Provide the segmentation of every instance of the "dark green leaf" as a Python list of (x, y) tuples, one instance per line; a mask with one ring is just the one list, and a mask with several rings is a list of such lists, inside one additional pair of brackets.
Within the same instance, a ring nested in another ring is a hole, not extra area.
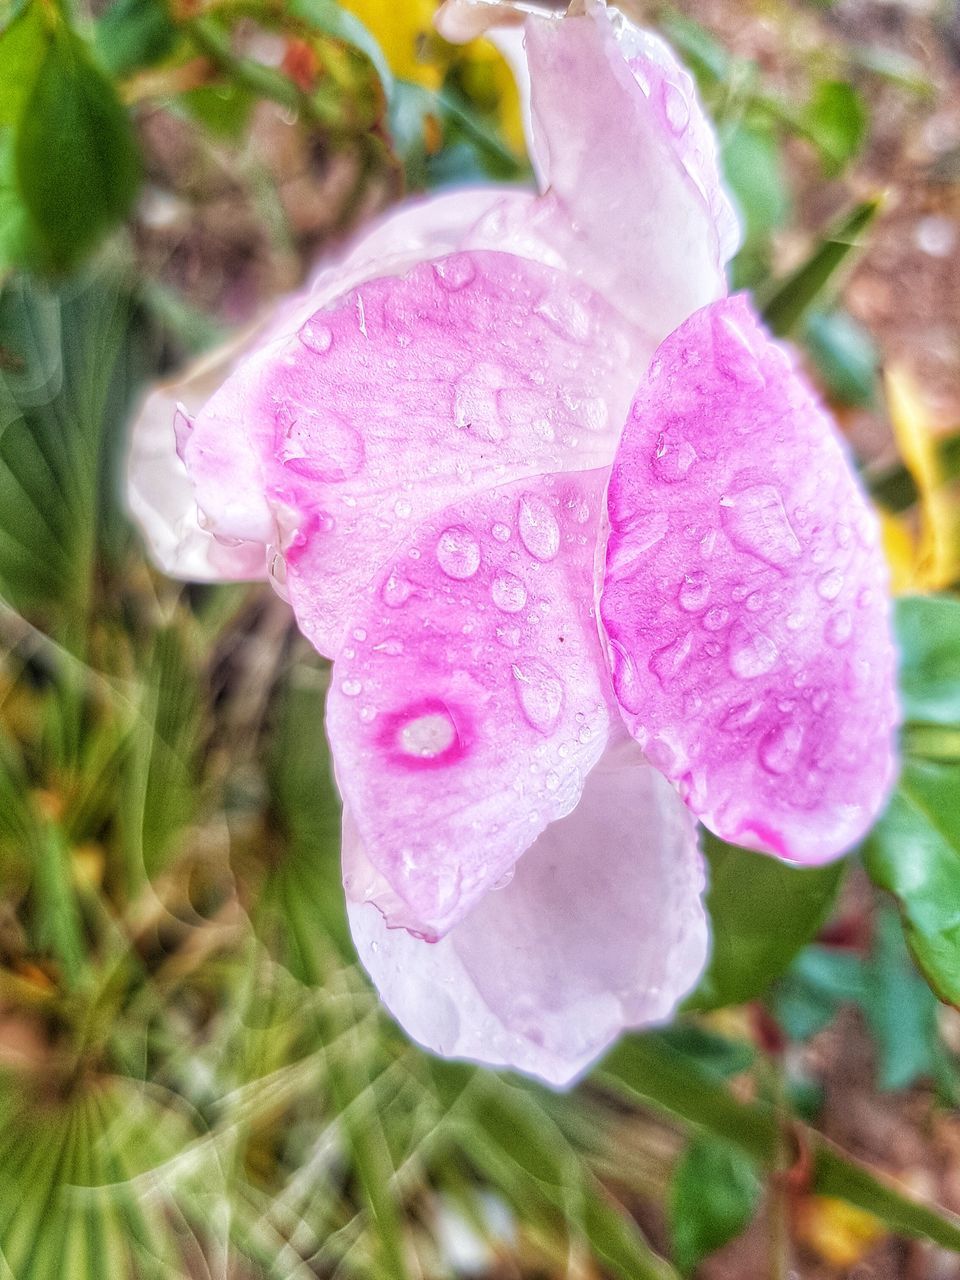
[[(894, 513), (905, 511), (919, 500), (915, 481), (901, 462), (892, 467), (868, 477), (867, 482), (871, 492), (878, 503)], [(945, 481), (960, 478), (960, 434), (952, 434), (937, 441), (940, 464)]]
[(129, 210), (139, 182), (139, 158), (130, 123), (108, 79), (92, 62), (81, 39), (61, 26), (50, 41), (23, 112), (15, 147), (17, 184), (30, 217), (47, 244), (54, 264), (61, 267), (76, 259)]
[(698, 989), (688, 1001), (688, 1008), (703, 1009), (744, 1002), (759, 995), (771, 981), (785, 971), (793, 957), (819, 927), (834, 898), (845, 869), (842, 862), (819, 868), (797, 869), (770, 857), (728, 845), (707, 832), (703, 843), (709, 866), (707, 903), (713, 930), (713, 947), (709, 967)]
[(120, 78), (139, 68), (151, 66), (165, 58), (172, 50), (177, 38), (177, 29), (172, 21), (167, 0), (115, 0), (98, 20), (96, 28), (96, 46), (102, 62), (112, 76)]
[(711, 1137), (699, 1136), (694, 1138), (683, 1155), (674, 1173), (669, 1203), (671, 1231), (675, 1261), (682, 1274), (689, 1275), (703, 1259), (741, 1233), (755, 1213), (762, 1187), (754, 1163), (738, 1148)]
[(866, 135), (868, 121), (866, 109), (859, 94), (849, 83), (837, 80), (825, 80), (817, 85), (813, 98), (804, 112), (803, 123), (820, 150), (825, 172), (831, 175), (839, 174), (851, 158), (860, 150)]
[(865, 848), (865, 864), (874, 882), (897, 897), (903, 917), (906, 936), (917, 962), (938, 995), (949, 1003), (960, 1004), (960, 766), (929, 761), (905, 760), (899, 783), (884, 815), (871, 834)]
[(874, 199), (861, 203), (829, 230), (803, 264), (784, 280), (774, 282), (759, 300), (764, 318), (775, 334), (785, 336), (797, 332), (808, 311), (830, 286), (836, 286), (838, 270), (862, 247), (864, 233), (880, 209), (880, 200)]
[(864, 407), (872, 404), (875, 398), (876, 380), (879, 358), (875, 344), (867, 331), (846, 312), (838, 310), (830, 312), (816, 312), (810, 315), (803, 330), (803, 342), (813, 359), (830, 399), (839, 403)]

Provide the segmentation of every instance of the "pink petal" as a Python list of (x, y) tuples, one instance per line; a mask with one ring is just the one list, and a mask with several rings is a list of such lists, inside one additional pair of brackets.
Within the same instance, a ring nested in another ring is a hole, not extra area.
[(374, 896), (391, 923), (433, 938), (445, 932), (506, 874), (548, 823), (568, 814), (577, 803), (584, 778), (602, 754), (615, 713), (597, 630), (594, 606), (594, 557), (606, 470), (534, 479), (474, 494), (421, 523), (355, 601), (348, 642), (336, 659), (327, 706), (328, 731), (342, 794), (354, 817), (370, 862), (383, 881), (350, 889), (354, 896)]
[(259, 542), (220, 542), (200, 522), (193, 486), (176, 447), (176, 422), (185, 422), (182, 413), (197, 410), (223, 380), (250, 340), (247, 332), (193, 364), (178, 380), (157, 386), (144, 401), (130, 431), (126, 465), (126, 495), (129, 512), (143, 534), (151, 559), (166, 574), (189, 581), (252, 580), (266, 578), (265, 546)]
[(596, 289), (615, 303), (651, 339), (651, 348), (694, 310), (727, 293), (723, 267), (740, 240), (737, 222), (721, 184), (714, 136), (699, 104), (692, 79), (662, 41), (594, 0), (588, 0), (586, 15), (558, 20), (530, 18), (525, 29), (532, 90), (535, 148), (554, 206), (553, 217), (540, 233)]
[[(509, 885), (488, 895), (441, 942), (430, 944), (388, 927), (371, 904), (349, 906), (350, 921), (359, 956), (392, 1013), (413, 1038), (434, 1052), (518, 1069), (564, 1086), (588, 1067), (624, 1028), (664, 1022), (696, 981), (706, 960), (709, 932), (702, 904), (703, 872), (693, 820), (669, 784), (654, 769), (644, 766), (635, 747), (627, 751), (610, 750), (589, 776), (579, 805), (569, 816), (550, 825), (523, 856)], [(345, 811), (343, 852), (353, 862), (362, 861), (364, 852), (353, 819)]]
[(360, 592), (420, 519), (479, 489), (527, 476), (608, 465), (636, 381), (626, 338), (612, 310), (591, 291), (549, 268), (502, 253), (475, 252), (419, 265), (403, 276), (370, 281), (308, 319), (296, 336), (262, 350), (243, 364), (198, 416), (184, 453), (201, 507), (227, 537), (280, 541), (286, 556), (286, 589), (302, 629), (322, 653), (336, 654)]
[(740, 295), (698, 312), (662, 345), (634, 404), (613, 471), (607, 500), (611, 527), (601, 611), (610, 641), (616, 691), (629, 729), (710, 828), (726, 839), (803, 862), (821, 862), (845, 851), (868, 829), (883, 803), (893, 773), (894, 655), (888, 621), (887, 577), (874, 520), (833, 427), (786, 350), (768, 337)]

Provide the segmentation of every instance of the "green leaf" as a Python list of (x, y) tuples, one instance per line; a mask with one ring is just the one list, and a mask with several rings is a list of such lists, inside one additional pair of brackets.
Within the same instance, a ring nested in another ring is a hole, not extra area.
[(867, 112), (859, 93), (847, 82), (836, 80), (826, 80), (818, 83), (813, 97), (803, 113), (803, 123), (820, 150), (824, 171), (836, 177), (859, 151), (866, 137), (868, 122)]
[(874, 883), (895, 895), (902, 912), (906, 936), (917, 963), (941, 1000), (960, 1005), (960, 767), (936, 762), (908, 759), (904, 763), (900, 781), (882, 818), (869, 837), (864, 852), (865, 864)]
[(748, 243), (767, 240), (772, 232), (785, 222), (790, 206), (788, 187), (782, 165), (780, 149), (774, 135), (761, 125), (744, 122), (739, 124), (724, 138), (721, 155), (723, 171), (745, 221), (745, 238)]
[(8, 25), (0, 36), (0, 126), (14, 126), (19, 121), (23, 108), (32, 89), (46, 50), (48, 36), (41, 2), (34, 0)]
[(793, 1041), (804, 1042), (823, 1029), (831, 1022), (842, 1003), (862, 1000), (864, 993), (864, 963), (861, 957), (849, 951), (824, 946), (812, 945), (803, 949), (773, 992), (773, 1012), (782, 1029)]
[(758, 300), (765, 320), (776, 335), (785, 336), (797, 332), (808, 311), (830, 286), (835, 286), (837, 273), (863, 245), (863, 236), (882, 204), (878, 198), (861, 203), (829, 230), (806, 260), (784, 280), (775, 282), (764, 291)]
[(172, 50), (177, 38), (177, 29), (172, 21), (167, 0), (115, 0), (97, 21), (95, 38), (97, 51), (104, 66), (114, 78), (121, 78), (140, 68), (151, 66), (165, 58)]
[[(878, 503), (894, 513), (905, 511), (918, 501), (919, 496), (915, 482), (906, 467), (900, 462), (888, 469), (868, 477), (867, 481), (870, 491)], [(955, 433), (937, 440), (940, 471), (945, 482), (960, 477), (960, 434)]]
[[(887, 809), (867, 841), (864, 854), (866, 868), (875, 883), (895, 895), (902, 915), (908, 945), (928, 981), (942, 1000), (960, 1004), (960, 761), (906, 754), (896, 790)], [(896, 620), (901, 652), (901, 696), (906, 729), (903, 740), (908, 748), (926, 725), (949, 734), (960, 729), (960, 602), (944, 597), (911, 597), (898, 602)]]
[(901, 654), (900, 673), (900, 694), (904, 721), (909, 724), (923, 724), (950, 727), (960, 726), (960, 601), (946, 596), (904, 597), (896, 603), (896, 632)]
[(846, 867), (841, 861), (825, 867), (798, 869), (768, 856), (727, 844), (706, 832), (703, 843), (709, 866), (707, 905), (713, 929), (713, 950), (707, 972), (686, 1007), (706, 1009), (752, 1000), (787, 968), (797, 952), (817, 930), (832, 903)]
[(933, 994), (917, 973), (909, 958), (900, 924), (892, 910), (883, 910), (876, 915), (874, 940), (862, 1003), (877, 1049), (877, 1071), (879, 1088), (886, 1090), (906, 1089), (920, 1077), (934, 1077), (937, 1067), (938, 1051), (937, 1004)]
[(803, 329), (803, 341), (812, 358), (831, 400), (842, 404), (869, 407), (875, 400), (877, 371), (880, 358), (870, 334), (845, 311), (837, 311), (810, 313)]
[(17, 184), (30, 217), (45, 241), (54, 265), (62, 268), (76, 259), (128, 212), (137, 190), (140, 172), (137, 147), (129, 121), (109, 80), (92, 62), (81, 39), (62, 26), (53, 35), (24, 108), (15, 146)]
[(711, 1137), (698, 1136), (689, 1144), (674, 1172), (669, 1202), (670, 1224), (676, 1265), (684, 1275), (689, 1275), (704, 1258), (740, 1234), (752, 1218), (760, 1198), (761, 1184), (754, 1162), (736, 1147)]
[[(767, 1169), (779, 1169), (782, 1156), (781, 1118), (771, 1105), (761, 1102), (744, 1103), (735, 1098), (723, 1084), (668, 1047), (656, 1033), (624, 1037), (595, 1073), (593, 1079), (628, 1099), (650, 1103), (690, 1125), (731, 1143)], [(903, 1186), (845, 1155), (814, 1129), (798, 1124), (798, 1136), (812, 1163), (812, 1186), (820, 1194), (837, 1196), (882, 1219), (893, 1232), (926, 1238), (955, 1251), (960, 1251), (960, 1217), (944, 1209), (915, 1199)]]

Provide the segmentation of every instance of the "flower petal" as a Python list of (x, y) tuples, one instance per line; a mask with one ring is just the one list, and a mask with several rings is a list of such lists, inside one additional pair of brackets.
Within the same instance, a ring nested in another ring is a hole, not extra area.
[(224, 544), (201, 526), (193, 486), (175, 445), (177, 413), (195, 411), (209, 398), (248, 344), (251, 336), (247, 332), (192, 365), (179, 380), (158, 386), (146, 396), (130, 432), (126, 464), (128, 510), (143, 534), (151, 558), (164, 573), (189, 581), (253, 580), (266, 578), (265, 548), (262, 543)]
[(635, 383), (628, 343), (613, 311), (593, 292), (553, 269), (503, 253), (471, 252), (419, 265), (403, 276), (372, 280), (311, 317), (294, 337), (267, 348), (245, 362), (198, 415), (183, 452), (201, 506), (222, 535), (270, 542), (279, 534), (286, 561), (286, 589), (302, 629), (322, 653), (337, 653), (358, 595), (419, 519), (480, 488), (569, 469), (586, 469), (609, 464)]
[(348, 642), (335, 661), (327, 709), (328, 730), (342, 794), (354, 816), (371, 863), (390, 887), (353, 885), (354, 896), (374, 896), (391, 923), (434, 938), (447, 930), (505, 875), (548, 823), (567, 814), (577, 803), (583, 779), (600, 757), (616, 715), (597, 630), (594, 603), (594, 559), (606, 470), (530, 480), (475, 494), (421, 523), (355, 605)]
[[(349, 917), (359, 956), (389, 1009), (414, 1039), (437, 1053), (516, 1068), (562, 1086), (586, 1069), (624, 1028), (664, 1022), (696, 981), (706, 960), (709, 933), (701, 900), (704, 878), (694, 822), (675, 792), (656, 770), (644, 765), (636, 748), (610, 750), (589, 776), (579, 805), (569, 816), (548, 826), (520, 861), (509, 885), (486, 896), (441, 942), (430, 944), (388, 927), (372, 904), (349, 905)], [(353, 862), (364, 857), (359, 835), (348, 811), (344, 814), (344, 851)]]
[(612, 474), (607, 505), (611, 527), (601, 611), (610, 641), (615, 687), (629, 729), (707, 825), (725, 839), (802, 862), (821, 862), (846, 850), (867, 830), (882, 804), (893, 773), (894, 655), (888, 621), (887, 581), (877, 527), (831, 423), (785, 349), (768, 337), (740, 295), (700, 311), (663, 344), (634, 403)]
[[(619, 13), (589, 0), (586, 15), (559, 20), (530, 17), (525, 28), (531, 82), (536, 164), (549, 190), (534, 215), (536, 233), (647, 336), (650, 350), (695, 309), (727, 293), (723, 266), (739, 244), (739, 226), (721, 184), (715, 139), (697, 99), (693, 81), (660, 38), (637, 28)], [(493, 213), (512, 235), (519, 236), (514, 217)], [(532, 210), (524, 209), (517, 216), (529, 219)]]

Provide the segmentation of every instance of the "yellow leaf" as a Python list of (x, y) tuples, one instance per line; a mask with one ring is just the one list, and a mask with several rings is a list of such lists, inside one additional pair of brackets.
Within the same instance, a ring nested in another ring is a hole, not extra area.
[(903, 460), (917, 487), (921, 516), (921, 536), (915, 572), (915, 585), (932, 589), (947, 587), (960, 576), (960, 507), (944, 476), (934, 421), (911, 374), (903, 367), (890, 367), (885, 376), (887, 402), (895, 438)]
[(913, 534), (905, 520), (879, 508), (878, 513), (880, 519), (882, 544), (890, 572), (891, 588), (894, 594), (904, 594), (920, 589), (923, 585), (918, 571), (918, 548)]
[(824, 1196), (807, 1196), (798, 1204), (796, 1214), (796, 1234), (799, 1241), (815, 1251), (826, 1261), (836, 1268), (850, 1268), (859, 1262), (875, 1243), (887, 1234), (883, 1224), (871, 1214), (842, 1200)]

